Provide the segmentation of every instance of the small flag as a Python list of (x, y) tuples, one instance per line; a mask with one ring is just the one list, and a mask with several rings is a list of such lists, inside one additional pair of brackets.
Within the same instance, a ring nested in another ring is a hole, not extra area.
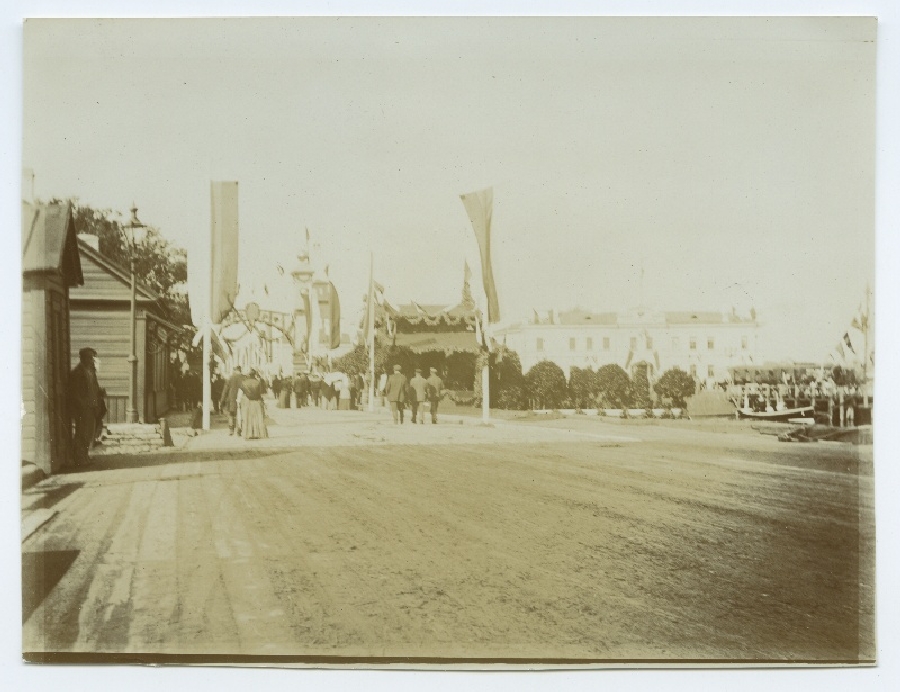
[(631, 363), (634, 354), (632, 350), (629, 350), (629, 351), (626, 362), (624, 368), (627, 369)]
[(491, 187), (477, 192), (467, 193), (460, 196), (474, 230), (479, 247), (482, 267), (482, 281), (487, 301), (487, 323), (497, 322), (500, 318), (499, 302), (492, 270), (490, 247), (490, 239), (493, 191)]
[(837, 344), (836, 350), (841, 356), (843, 360), (846, 357), (842, 342)]
[(845, 332), (844, 336), (843, 337), (843, 341), (851, 351), (855, 354), (855, 351), (852, 345), (850, 337), (848, 332)]
[(533, 308), (534, 318), (534, 324), (536, 325), (540, 324), (540, 320), (539, 315), (536, 309)]
[(860, 331), (862, 331), (862, 326), (859, 320), (855, 317), (854, 317), (851, 323), (851, 326), (856, 329)]
[(378, 292), (384, 294), (385, 290), (384, 286), (376, 281), (375, 281), (373, 285), (374, 285), (374, 289)]

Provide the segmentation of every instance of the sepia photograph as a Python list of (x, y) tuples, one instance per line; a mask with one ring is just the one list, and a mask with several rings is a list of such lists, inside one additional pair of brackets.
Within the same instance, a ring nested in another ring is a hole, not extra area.
[(32, 664), (186, 664), (432, 668), (679, 666), (875, 666), (877, 657), (874, 418), (893, 390), (876, 384), (876, 93), (878, 17), (385, 17), (26, 18), (23, 29), (21, 204), (21, 658)]

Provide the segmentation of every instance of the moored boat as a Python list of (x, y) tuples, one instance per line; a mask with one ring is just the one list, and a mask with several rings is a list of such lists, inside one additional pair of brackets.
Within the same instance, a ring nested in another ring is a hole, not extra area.
[(738, 416), (742, 418), (769, 421), (781, 421), (786, 422), (796, 418), (814, 418), (815, 412), (813, 406), (788, 409), (763, 411), (755, 411), (749, 408), (737, 409)]

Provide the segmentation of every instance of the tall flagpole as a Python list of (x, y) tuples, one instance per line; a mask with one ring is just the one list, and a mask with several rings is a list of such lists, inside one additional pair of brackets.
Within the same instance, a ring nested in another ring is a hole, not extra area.
[(375, 332), (374, 277), (374, 253), (370, 251), (370, 275), (369, 288), (367, 296), (367, 315), (366, 319), (367, 327), (367, 337), (369, 352), (369, 387), (368, 410), (371, 414), (375, 409)]
[[(481, 379), (482, 377), (482, 420), (484, 424), (490, 424), (490, 390), (489, 371), (490, 347), (483, 351), (485, 356), (482, 368)], [(490, 337), (488, 331), (488, 325), (482, 318), (482, 334), (485, 344), (490, 344)]]

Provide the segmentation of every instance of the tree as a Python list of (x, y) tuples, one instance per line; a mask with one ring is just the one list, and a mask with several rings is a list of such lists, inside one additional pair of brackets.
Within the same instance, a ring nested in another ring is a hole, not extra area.
[(596, 383), (598, 396), (602, 406), (608, 408), (624, 408), (632, 405), (634, 396), (632, 384), (625, 370), (617, 364), (607, 364), (599, 368), (596, 374)]
[(491, 404), (492, 408), (511, 410), (521, 410), (527, 407), (527, 401), (524, 376), (522, 372), (520, 359), (516, 352), (502, 347), (500, 351), (493, 354), (490, 370)]
[(556, 408), (565, 400), (567, 393), (567, 385), (564, 373), (558, 365), (550, 361), (542, 361), (531, 368), (525, 377), (526, 392), (529, 399), (540, 408)]
[[(187, 294), (176, 289), (187, 281), (187, 257), (184, 249), (172, 244), (154, 227), (146, 227), (146, 238), (135, 247), (135, 272), (140, 283), (161, 296), (160, 306), (168, 320), (180, 326), (192, 324)], [(74, 197), (67, 202), (71, 204), (76, 232), (98, 236), (99, 252), (114, 263), (126, 269), (130, 267), (130, 253), (122, 221), (114, 217), (114, 212), (108, 209), (95, 209), (88, 205), (80, 205)], [(50, 203), (66, 203), (57, 198)]]
[(666, 398), (671, 400), (673, 405), (677, 407), (684, 407), (686, 403), (685, 399), (694, 394), (695, 388), (695, 383), (693, 379), (689, 374), (678, 368), (674, 367), (666, 371), (662, 375), (654, 385), (654, 389), (660, 398)]
[(634, 375), (632, 382), (633, 400), (632, 405), (638, 408), (646, 408), (652, 405), (651, 396), (651, 392), (646, 363), (640, 363), (635, 366)]
[(589, 407), (594, 403), (595, 395), (598, 390), (596, 373), (592, 370), (588, 368), (584, 369), (574, 366), (570, 370), (569, 385), (569, 394), (576, 408), (585, 408)]

